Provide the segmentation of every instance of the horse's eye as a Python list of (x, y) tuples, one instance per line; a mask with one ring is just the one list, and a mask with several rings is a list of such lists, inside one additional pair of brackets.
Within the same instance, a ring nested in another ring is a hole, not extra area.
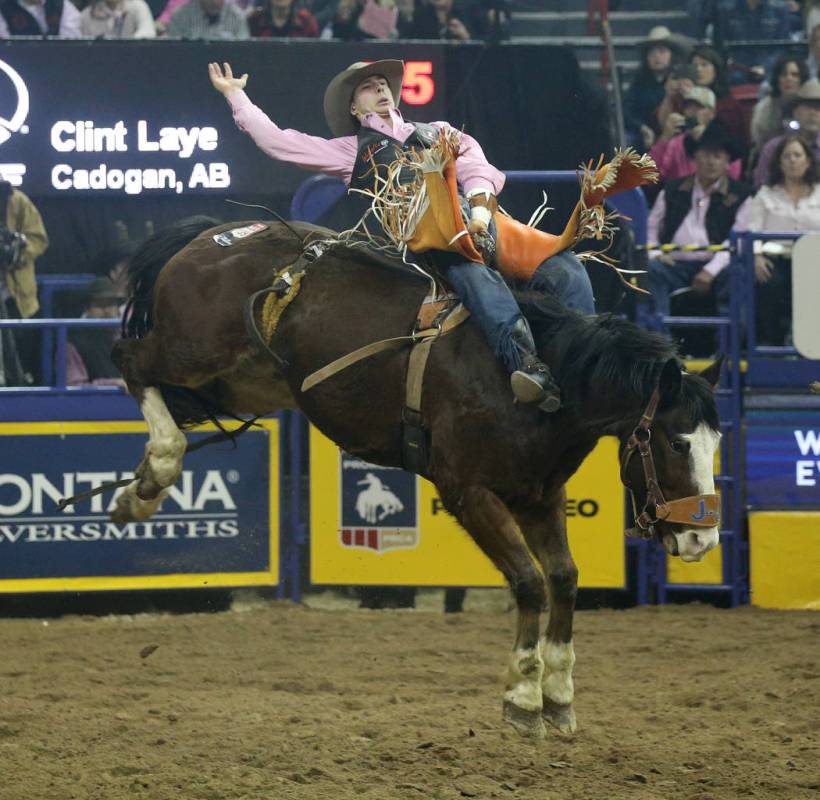
[(688, 455), (690, 448), (690, 444), (687, 440), (683, 439), (673, 439), (670, 444), (672, 450), (679, 454), (684, 455)]

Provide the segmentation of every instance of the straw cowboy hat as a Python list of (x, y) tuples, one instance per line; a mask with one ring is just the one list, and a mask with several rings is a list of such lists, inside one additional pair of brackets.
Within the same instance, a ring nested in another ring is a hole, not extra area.
[(404, 62), (400, 60), (381, 60), (373, 62), (356, 62), (334, 77), (327, 87), (324, 98), (324, 112), (326, 120), (334, 136), (343, 136), (355, 133), (356, 129), (354, 119), (350, 113), (350, 106), (354, 92), (359, 83), (371, 76), (376, 75), (382, 76), (387, 80), (395, 105), (399, 106), (404, 72)]
[(682, 60), (687, 57), (692, 45), (688, 37), (678, 34), (672, 33), (668, 27), (661, 25), (652, 28), (649, 33), (646, 39), (639, 42), (637, 47), (641, 50), (642, 59), (651, 48), (658, 45), (667, 47), (671, 50), (674, 58)]

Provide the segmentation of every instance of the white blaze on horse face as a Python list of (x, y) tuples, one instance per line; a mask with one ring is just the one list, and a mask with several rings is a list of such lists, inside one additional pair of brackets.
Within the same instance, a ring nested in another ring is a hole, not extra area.
[[(703, 422), (690, 434), (680, 436), (691, 444), (689, 457), (692, 477), (698, 494), (715, 494), (714, 473), (713, 469), (715, 452), (722, 436), (707, 424)], [(719, 541), (719, 532), (717, 527), (703, 528), (694, 527), (674, 534), (677, 541), (679, 557), (685, 562), (700, 561), (707, 552), (715, 547)]]

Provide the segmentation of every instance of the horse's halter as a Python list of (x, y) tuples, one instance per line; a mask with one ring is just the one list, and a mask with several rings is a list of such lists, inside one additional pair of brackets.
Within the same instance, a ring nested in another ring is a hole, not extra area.
[[(653, 526), (661, 521), (705, 528), (718, 526), (720, 522), (719, 499), (716, 494), (704, 494), (666, 501), (659, 483), (650, 444), (651, 429), (660, 400), (660, 388), (656, 387), (642, 416), (629, 438), (621, 462), (621, 481), (630, 492), (638, 535), (645, 539), (653, 536)], [(636, 449), (641, 456), (647, 497), (643, 510), (639, 513), (634, 491), (627, 477), (627, 469), (631, 458)]]

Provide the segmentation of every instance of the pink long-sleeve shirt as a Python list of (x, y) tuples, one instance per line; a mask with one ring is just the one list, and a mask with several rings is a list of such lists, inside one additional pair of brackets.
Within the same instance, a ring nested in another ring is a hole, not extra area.
[[(650, 155), (656, 163), (662, 180), (666, 181), (689, 176), (695, 174), (696, 168), (695, 160), (689, 156), (685, 149), (685, 134), (678, 134), (669, 140), (661, 138), (656, 141), (650, 151)], [(738, 159), (729, 164), (727, 173), (733, 180), (740, 180), (742, 168), (742, 162)]]
[[(229, 93), (227, 98), (233, 112), (234, 119), (239, 129), (250, 135), (258, 147), (273, 159), (285, 161), (308, 170), (339, 178), (349, 186), (358, 151), (358, 143), (355, 135), (327, 139), (290, 129), (281, 129), (259, 108), (248, 97), (244, 91), (239, 90)], [(505, 183), (505, 175), (489, 163), (477, 141), (463, 132), (456, 131), (460, 142), (459, 156), (456, 161), (456, 174), (458, 182), (464, 192), (488, 190), (495, 195), (499, 194)], [(403, 143), (416, 130), (412, 124), (405, 121), (399, 111), (393, 109), (389, 123), (376, 113), (367, 114), (361, 124), (385, 134)], [(443, 130), (454, 130), (447, 122), (432, 122), (434, 126)]]

